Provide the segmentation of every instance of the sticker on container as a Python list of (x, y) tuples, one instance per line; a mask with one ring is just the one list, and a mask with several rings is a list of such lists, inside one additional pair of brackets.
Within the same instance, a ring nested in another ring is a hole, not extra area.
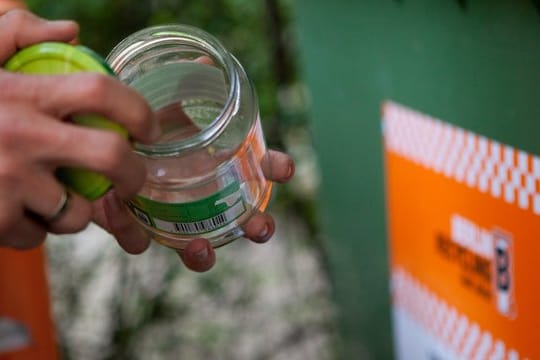
[(160, 202), (139, 196), (129, 201), (128, 206), (134, 215), (147, 226), (166, 232), (175, 234), (194, 235), (198, 235), (208, 233), (224, 227), (232, 223), (246, 211), (246, 204), (241, 186), (238, 182), (234, 182), (208, 197), (193, 202), (177, 203), (170, 203)]
[(394, 334), (397, 359), (540, 359), (540, 329), (540, 291), (536, 281), (540, 247), (540, 158), (536, 156), (444, 122), (392, 102), (386, 102), (383, 107), (383, 119), (389, 242)]

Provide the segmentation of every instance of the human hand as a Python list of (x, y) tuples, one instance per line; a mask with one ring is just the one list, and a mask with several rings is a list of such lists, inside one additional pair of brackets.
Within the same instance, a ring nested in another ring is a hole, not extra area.
[[(114, 235), (121, 247), (128, 253), (137, 254), (144, 252), (150, 244), (150, 240), (147, 234), (138, 226), (126, 207), (113, 189), (104, 198), (97, 200), (94, 204), (95, 222)], [(203, 272), (212, 268), (216, 261), (216, 253), (207, 239), (200, 238), (191, 241), (183, 251), (177, 251), (185, 266), (194, 271)], [(291, 179), (294, 174), (294, 163), (288, 155), (281, 152), (270, 150), (263, 159), (263, 171), (268, 180), (284, 183)], [(257, 243), (263, 243), (269, 240), (274, 232), (275, 226), (273, 218), (265, 213), (257, 213), (250, 218), (243, 228), (245, 237)]]
[[(133, 152), (128, 141), (119, 135), (108, 131), (78, 126), (66, 120), (70, 115), (90, 113), (99, 114), (123, 125), (137, 142), (149, 143), (157, 138), (160, 130), (146, 101), (133, 90), (111, 77), (99, 74), (85, 73), (66, 75), (23, 75), (0, 70), (0, 177), (0, 245), (23, 249), (38, 246), (45, 238), (47, 232), (60, 233), (71, 233), (83, 229), (93, 218), (92, 203), (76, 194), (66, 197), (66, 191), (53, 175), (57, 168), (66, 166), (84, 168), (99, 172), (108, 177), (114, 185), (116, 197), (127, 199), (135, 195), (144, 182), (146, 171), (143, 163)], [(78, 25), (70, 21), (45, 21), (24, 10), (13, 10), (0, 17), (0, 63), (3, 63), (19, 49), (45, 41), (69, 42), (77, 37)]]
[[(129, 253), (142, 253), (149, 245), (149, 238), (134, 221), (122, 201), (135, 195), (144, 182), (145, 174), (144, 164), (133, 153), (127, 141), (115, 134), (101, 130), (85, 128), (64, 121), (67, 116), (78, 113), (97, 113), (124, 125), (136, 141), (148, 143), (157, 138), (159, 131), (146, 102), (135, 92), (111, 78), (96, 74), (81, 74), (54, 76), (34, 76), (14, 74), (0, 71), (0, 87), (7, 90), (0, 94), (0, 215), (0, 245), (24, 249), (39, 245), (45, 238), (47, 232), (70, 233), (81, 230), (92, 220), (116, 237), (121, 247)], [(71, 41), (77, 36), (78, 28), (74, 22), (68, 21), (49, 22), (38, 18), (26, 11), (10, 11), (0, 18), (0, 63), (4, 62), (20, 48), (44, 41)], [(54, 170), (62, 165), (85, 168), (103, 173), (114, 183), (114, 189), (103, 198), (91, 203), (73, 193), (67, 209), (58, 219), (53, 216), (64, 198), (65, 190), (54, 177)], [(215, 264), (215, 253), (207, 239), (195, 239), (179, 254), (186, 266), (195, 271), (206, 271)], [(294, 172), (294, 164), (288, 155), (270, 150), (261, 164), (268, 180), (283, 182), (289, 180)], [(253, 216), (244, 227), (245, 236), (256, 242), (266, 242), (274, 233), (274, 221), (269, 215), (261, 213)]]
[[(143, 230), (137, 226), (126, 206), (111, 191), (101, 202), (96, 202), (96, 222), (113, 234), (114, 234), (119, 243), (128, 253), (142, 253), (149, 246), (150, 240)], [(208, 270), (214, 265), (216, 256), (213, 248), (208, 240), (199, 238), (191, 241), (184, 250), (177, 251), (185, 265), (192, 270), (201, 272)], [(288, 155), (275, 151), (269, 151), (263, 158), (261, 166), (264, 174), (268, 180), (280, 182), (287, 182), (294, 175), (294, 163)], [(199, 129), (183, 111), (179, 104), (173, 104), (156, 112), (156, 116), (165, 130), (169, 126), (177, 127), (181, 123), (184, 137), (199, 133)], [(245, 236), (255, 242), (262, 243), (268, 241), (274, 231), (274, 222), (271, 216), (263, 213), (257, 213), (242, 227)], [(206, 151), (200, 151), (191, 155), (188, 161), (179, 160), (177, 164), (179, 168), (184, 169), (189, 173), (199, 173), (202, 168), (207, 169), (217, 166), (225, 159), (229, 157), (231, 153), (224, 153), (220, 155), (211, 155)]]
[[(127, 252), (137, 254), (145, 251), (150, 243), (149, 237), (136, 223), (124, 203), (115, 195), (113, 190), (103, 199), (95, 203), (95, 221), (114, 235), (122, 248)], [(216, 254), (208, 239), (198, 238), (190, 242), (185, 249), (177, 251), (184, 264), (193, 271), (203, 272), (212, 268), (216, 261)], [(270, 150), (263, 158), (261, 165), (264, 175), (268, 180), (283, 183), (293, 178), (295, 168), (293, 160), (285, 153)], [(187, 137), (198, 133), (200, 130), (183, 110), (180, 104), (172, 104), (157, 111), (156, 117), (164, 130), (169, 127), (178, 128), (179, 122), (182, 126), (183, 137)], [(263, 243), (269, 240), (274, 232), (275, 226), (273, 218), (267, 214), (259, 212), (252, 216), (247, 223), (242, 226), (245, 237), (257, 243)], [(202, 151), (190, 156), (189, 161), (179, 162), (178, 166), (186, 169), (188, 173), (197, 173), (201, 171), (200, 167), (205, 169), (217, 166), (223, 159), (219, 156), (210, 156), (207, 151)], [(194, 60), (199, 63), (209, 65), (214, 65), (213, 60), (206, 56), (202, 56)], [(221, 154), (226, 158), (231, 154)]]

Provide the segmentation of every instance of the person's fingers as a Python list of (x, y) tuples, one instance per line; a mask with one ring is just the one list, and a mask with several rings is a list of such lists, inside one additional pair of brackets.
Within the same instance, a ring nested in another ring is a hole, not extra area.
[(159, 125), (146, 101), (135, 91), (112, 77), (96, 73), (80, 73), (65, 75), (32, 75), (2, 72), (0, 76), (0, 88), (9, 90), (2, 93), (0, 97), (5, 100), (10, 100), (28, 102), (58, 119), (63, 119), (69, 116), (79, 114), (99, 114), (124, 126), (136, 141), (147, 143), (157, 140), (161, 133)]
[(116, 195), (114, 191), (110, 191), (104, 198), (103, 201), (104, 212), (106, 219), (101, 218), (101, 225), (114, 236), (121, 247), (127, 252), (131, 254), (138, 254), (143, 252), (150, 246), (150, 239), (140, 227), (136, 223), (129, 213), (127, 208)]
[[(27, 176), (21, 189), (24, 199), (23, 201), (26, 209), (37, 215), (44, 221), (43, 225), (51, 232), (60, 234), (65, 233), (72, 233), (83, 230), (87, 226), (91, 219), (92, 212), (90, 203), (77, 194), (67, 194), (65, 189), (51, 174), (44, 171), (35, 170), (31, 175)], [(54, 215), (59, 210), (59, 206), (65, 206), (60, 216), (53, 221), (47, 223), (47, 219)], [(65, 205), (61, 204), (65, 196), (68, 196)]]
[(204, 56), (197, 57), (194, 61), (197, 63), (198, 63), (206, 65), (214, 66), (215, 64), (212, 58), (208, 56), (204, 55)]
[[(295, 168), (294, 162), (290, 156), (284, 153), (272, 150), (269, 150), (263, 158), (261, 165), (265, 177), (269, 180), (282, 183), (288, 181), (294, 176)], [(275, 231), (275, 223), (272, 217), (266, 213), (257, 212), (250, 218), (246, 224), (242, 227), (246, 238), (258, 243), (263, 243), (269, 240)]]
[[(105, 201), (106, 195), (99, 198), (91, 202), (92, 212), (92, 221), (106, 231), (110, 233), (107, 216), (105, 209)], [(113, 193), (114, 188), (108, 191)]]
[[(4, 101), (0, 103), (2, 110), (0, 114), (0, 154), (12, 164), (17, 164), (12, 158), (20, 156), (19, 163), (25, 163), (32, 162), (47, 167), (51, 171), (59, 167), (72, 167), (88, 169), (101, 173), (111, 180), (117, 189), (118, 194), (124, 199), (132, 197), (142, 186), (146, 177), (146, 170), (142, 159), (134, 153), (128, 140), (113, 132), (104, 130), (78, 126), (71, 124), (56, 121), (50, 117), (20, 103), (13, 104)], [(16, 174), (20, 172), (20, 166), (12, 166), (12, 171)]]
[[(70, 233), (82, 230), (90, 222), (91, 211), (90, 204), (80, 196), (72, 194), (68, 196), (64, 187), (58, 183), (51, 173), (43, 169), (33, 169), (25, 168), (24, 163), (19, 162), (9, 163), (3, 160), (1, 169), (2, 187), (9, 190), (1, 198), (1, 205), (10, 204), (8, 209), (1, 209), (4, 219), (0, 221), (5, 223), (0, 233), (8, 232), (15, 226), (20, 228), (20, 219), (26, 217), (48, 230), (55, 233)], [(20, 213), (17, 208), (24, 208), (25, 214)], [(13, 218), (14, 214), (18, 214), (18, 218)], [(58, 218), (53, 219), (60, 211)]]
[(275, 229), (275, 223), (272, 217), (265, 213), (257, 212), (250, 218), (246, 224), (242, 226), (244, 233), (244, 237), (258, 243), (265, 243), (271, 238), (274, 233)]
[(45, 139), (43, 134), (36, 141), (43, 142), (39, 156), (39, 162), (45, 162), (54, 167), (63, 166), (87, 169), (101, 173), (113, 182), (117, 194), (123, 199), (127, 199), (135, 195), (145, 181), (146, 175), (146, 169), (142, 160), (133, 151), (128, 141), (115, 133), (99, 129), (85, 128), (70, 124), (58, 123), (50, 123), (47, 130), (42, 130), (43, 133), (47, 133), (48, 137)]
[(265, 155), (262, 160), (261, 164), (263, 172), (265, 176), (268, 180), (279, 182), (281, 183), (286, 182), (294, 176), (295, 168), (294, 162), (290, 156), (284, 153), (272, 150), (269, 150)]
[(200, 239), (195, 239), (189, 242), (185, 249), (177, 251), (178, 254), (186, 267), (193, 271), (199, 272), (203, 272), (207, 271), (213, 267), (216, 261), (216, 257), (215, 252), (210, 243), (207, 239), (198, 238)]
[[(169, 129), (173, 130), (174, 138), (176, 140), (179, 136), (178, 132), (180, 127), (182, 128), (182, 132), (181, 136), (185, 138), (199, 132), (200, 130), (196, 125), (191, 118), (189, 118), (183, 110), (181, 103), (173, 103), (157, 110), (155, 113), (155, 117), (159, 123), (164, 134), (168, 133)], [(159, 141), (165, 142), (169, 140), (166, 135), (164, 135)]]
[[(169, 129), (173, 130), (171, 133), (177, 141), (179, 137), (186, 138), (195, 134), (201, 130), (193, 120), (184, 111), (180, 100), (167, 105), (155, 111), (155, 117), (159, 123), (164, 134), (167, 134)], [(194, 62), (206, 65), (214, 65), (213, 60), (207, 56), (201, 56), (193, 60)], [(159, 141), (165, 142), (169, 140), (166, 135), (164, 135)]]
[[(186, 267), (193, 271), (199, 272), (203, 272), (207, 271), (213, 267), (216, 261), (216, 254), (209, 241), (205, 239), (200, 238), (191, 241), (184, 250), (178, 251), (179, 255)], [(275, 229), (275, 224), (273, 218), (269, 215), (262, 213), (257, 213), (242, 227), (246, 238), (258, 243), (263, 243), (269, 240), (273, 234)]]
[(40, 18), (25, 10), (18, 9), (14, 9), (9, 11), (0, 17), (0, 44), (3, 44), (0, 48), (0, 64), (2, 64), (19, 49), (26, 47), (33, 44), (48, 41), (55, 41), (68, 42), (76, 38), (79, 30), (78, 26), (75, 22), (63, 20), (59, 21), (48, 21)]
[[(19, 249), (24, 249), (38, 246), (44, 239), (47, 231), (41, 226), (35, 222), (31, 221), (25, 212), (23, 195), (24, 193), (24, 172), (20, 173), (16, 154), (8, 154), (14, 156), (0, 156), (0, 246), (7, 246)], [(3, 154), (4, 150), (0, 148), (0, 154)], [(37, 187), (34, 191), (40, 191)]]
[(86, 199), (75, 193), (69, 193), (69, 198), (66, 210), (64, 210), (60, 217), (48, 223), (47, 230), (50, 232), (60, 234), (65, 234), (77, 232), (85, 229), (92, 219), (92, 209), (90, 204)]
[[(150, 239), (136, 223), (129, 213), (125, 205), (115, 196), (114, 191), (110, 191), (105, 197), (99, 200), (94, 203), (94, 221), (108, 232), (115, 236), (120, 246), (127, 252), (132, 254), (136, 254), (144, 252), (150, 244)], [(177, 252), (185, 266), (193, 271), (202, 272), (209, 270), (215, 264), (216, 258), (214, 250), (207, 239), (196, 239), (191, 241), (185, 249)]]

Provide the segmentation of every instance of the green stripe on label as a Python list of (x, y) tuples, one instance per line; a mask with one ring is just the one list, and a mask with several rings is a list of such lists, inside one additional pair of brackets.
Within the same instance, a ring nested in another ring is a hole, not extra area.
[(197, 201), (182, 203), (170, 203), (160, 202), (139, 196), (129, 201), (128, 205), (133, 213), (145, 224), (168, 232), (190, 234), (199, 234), (215, 230), (229, 224), (246, 211), (242, 191), (238, 182), (233, 182), (221, 190), (206, 198)]

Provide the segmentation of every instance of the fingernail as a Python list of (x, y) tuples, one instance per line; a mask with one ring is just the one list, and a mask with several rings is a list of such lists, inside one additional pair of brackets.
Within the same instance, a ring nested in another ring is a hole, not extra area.
[(294, 163), (291, 159), (290, 161), (289, 159), (287, 172), (286, 177), (286, 179), (290, 179), (294, 175), (295, 169)]
[(265, 224), (264, 228), (260, 231), (258, 235), (258, 239), (261, 241), (267, 241), (271, 234), (269, 224)]
[(208, 248), (205, 245), (203, 248), (195, 253), (194, 256), (197, 260), (201, 262), (206, 260), (208, 258), (209, 252)]

